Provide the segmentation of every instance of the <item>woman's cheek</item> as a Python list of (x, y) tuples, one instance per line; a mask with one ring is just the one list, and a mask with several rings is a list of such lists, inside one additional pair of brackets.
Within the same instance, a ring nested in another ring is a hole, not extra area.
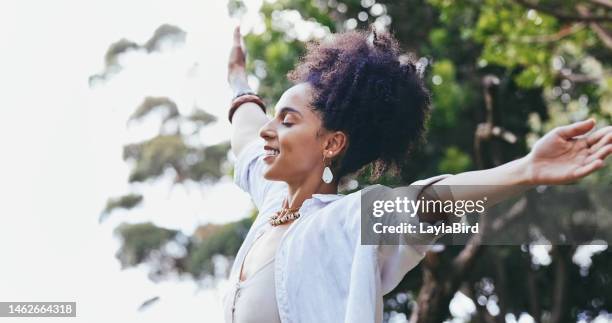
[(278, 163), (277, 163), (280, 167), (280, 169), (284, 169), (284, 172), (287, 172), (287, 170), (294, 170), (301, 169), (303, 165), (300, 165), (301, 161), (299, 157), (299, 151), (297, 151), (291, 147), (287, 146), (283, 146), (281, 143), (280, 149), (280, 153)]
[[(299, 172), (308, 171), (312, 170), (316, 165), (317, 160), (314, 156), (317, 149), (317, 143), (308, 139), (314, 136), (312, 133), (299, 133), (291, 132), (293, 133), (279, 133), (280, 154), (283, 158), (282, 163), (286, 165), (289, 168)], [(294, 131), (298, 129), (291, 129)]]

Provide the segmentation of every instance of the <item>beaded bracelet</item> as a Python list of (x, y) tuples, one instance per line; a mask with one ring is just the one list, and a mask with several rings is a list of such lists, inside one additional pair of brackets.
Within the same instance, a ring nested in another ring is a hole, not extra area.
[(229, 122), (232, 123), (233, 115), (238, 108), (245, 103), (252, 102), (258, 105), (262, 110), (265, 115), (266, 111), (265, 104), (261, 98), (255, 94), (246, 93), (237, 97), (233, 99), (232, 104), (229, 110), (228, 115)]

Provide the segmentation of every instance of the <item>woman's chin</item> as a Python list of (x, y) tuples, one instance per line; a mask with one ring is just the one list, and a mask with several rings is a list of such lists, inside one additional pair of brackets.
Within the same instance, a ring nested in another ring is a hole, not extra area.
[(277, 180), (275, 176), (274, 175), (274, 167), (270, 165), (266, 165), (264, 171), (263, 170), (263, 175), (264, 179), (269, 180)]
[(264, 179), (272, 181), (279, 181), (282, 180), (278, 177), (271, 174), (269, 176), (267, 173), (263, 173), (265, 174), (263, 175)]
[(274, 165), (267, 165), (263, 172), (263, 175), (264, 179), (272, 181), (283, 181), (284, 177), (277, 173), (276, 168)]
[(263, 159), (264, 163), (265, 167), (264, 165), (263, 177), (268, 180), (277, 180), (274, 175), (275, 171), (275, 166), (278, 155), (271, 155), (269, 156), (265, 156)]

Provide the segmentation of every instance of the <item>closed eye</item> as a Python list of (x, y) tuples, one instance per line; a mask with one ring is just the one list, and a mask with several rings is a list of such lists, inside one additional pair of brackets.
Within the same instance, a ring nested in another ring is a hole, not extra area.
[(296, 113), (301, 116), (301, 113), (300, 113), (296, 110), (292, 108), (287, 107), (283, 107), (285, 108), (282, 108), (278, 115), (278, 118), (282, 125), (286, 127), (290, 127), (296, 123), (285, 121), (292, 119), (291, 115), (292, 113)]

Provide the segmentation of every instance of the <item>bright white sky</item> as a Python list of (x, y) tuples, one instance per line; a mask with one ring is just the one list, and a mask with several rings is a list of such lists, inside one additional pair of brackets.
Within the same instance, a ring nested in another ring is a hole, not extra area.
[[(212, 188), (179, 187), (169, 190), (167, 181), (153, 186), (136, 186), (131, 188), (145, 193), (146, 205), (131, 212), (116, 212), (102, 225), (96, 221), (108, 198), (131, 191), (126, 181), (129, 169), (121, 157), (123, 145), (152, 135), (158, 127), (154, 120), (126, 128), (127, 118), (146, 95), (170, 96), (184, 113), (196, 105), (219, 117), (218, 124), (202, 133), (202, 139), (210, 144), (229, 139), (229, 124), (225, 121), (227, 105), (231, 95), (225, 81), (225, 64), (231, 43), (232, 30), (236, 23), (227, 16), (226, 1), (182, 0), (83, 1), (71, 0), (44, 1), (5, 0), (0, 3), (0, 99), (2, 115), (0, 119), (0, 197), (0, 301), (77, 301), (78, 318), (70, 322), (167, 322), (180, 317), (181, 322), (222, 322), (220, 298), (224, 283), (216, 290), (198, 290), (192, 281), (153, 283), (146, 277), (146, 267), (121, 271), (114, 255), (120, 244), (111, 233), (119, 223), (149, 221), (189, 233), (199, 224), (210, 222), (222, 223), (244, 217), (252, 206), (249, 197), (232, 184), (228, 177)], [(125, 69), (105, 84), (89, 89), (88, 77), (103, 70), (103, 54), (110, 44), (122, 38), (142, 43), (149, 39), (157, 27), (165, 23), (177, 25), (188, 33), (185, 45), (172, 51), (152, 55), (134, 54), (124, 56)], [(472, 302), (459, 294), (450, 306), (454, 316), (467, 318), (474, 310)], [(161, 300), (141, 313), (137, 311), (139, 304), (154, 296), (160, 296)], [(253, 9), (242, 22), (243, 31), (255, 24)], [(318, 29), (303, 23), (295, 26), (297, 31)], [(19, 322), (37, 322), (41, 319), (20, 318)], [(256, 9), (260, 1), (252, 0), (249, 7)], [(406, 319), (398, 316), (392, 321), (400, 322)], [(0, 323), (14, 320), (0, 318)]]

